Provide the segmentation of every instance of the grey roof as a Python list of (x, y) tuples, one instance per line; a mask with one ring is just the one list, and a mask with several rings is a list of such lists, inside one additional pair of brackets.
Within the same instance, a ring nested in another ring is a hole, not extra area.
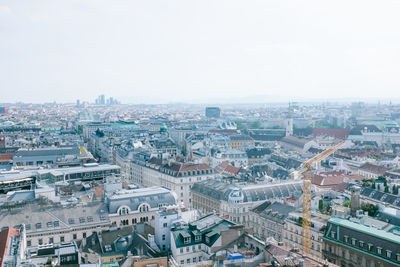
[[(6, 212), (4, 211), (0, 212), (0, 227), (9, 226), (7, 227), (12, 227), (16, 225), (25, 224), (27, 229), (27, 234), (32, 233), (58, 231), (62, 229), (69, 229), (72, 227), (78, 227), (87, 225), (102, 224), (108, 224), (109, 222), (108, 215), (106, 211), (106, 207), (103, 203), (97, 202), (82, 206), (50, 206), (44, 209), (36, 204), (26, 205), (21, 209), (14, 209), (10, 212)], [(36, 226), (40, 223), (40, 227)]]
[(131, 211), (138, 210), (139, 206), (144, 203), (149, 204), (151, 208), (155, 208), (159, 207), (159, 204), (171, 205), (175, 205), (176, 201), (171, 191), (161, 187), (151, 187), (147, 188), (143, 188), (130, 190), (121, 191), (111, 196), (106, 199), (107, 206), (110, 213), (117, 213), (118, 209), (122, 206), (127, 206)]
[(73, 155), (78, 155), (80, 154), (80, 150), (78, 146), (74, 146), (74, 147), (51, 148), (41, 149), (32, 149), (34, 150), (21, 149), (16, 152), (15, 157), (24, 157), (45, 156), (52, 156)]
[(32, 190), (28, 190), (30, 191), (16, 191), (11, 194), (8, 198), (7, 200), (10, 201), (24, 201), (28, 200), (35, 199), (35, 192)]
[(262, 217), (273, 221), (284, 223), (284, 220), (288, 217), (289, 213), (295, 211), (295, 207), (287, 205), (277, 202), (272, 203), (268, 201), (267, 201), (258, 206), (251, 211), (253, 211), (257, 213)]
[[(286, 198), (300, 196), (302, 192), (302, 181), (299, 180), (276, 184), (268, 184), (246, 185), (241, 187), (240, 189), (243, 193), (244, 197), (244, 202), (254, 202), (272, 199), (275, 198)], [(213, 180), (206, 180), (193, 185), (191, 190), (196, 193), (204, 195), (208, 197), (213, 198), (217, 200), (222, 200), (229, 201), (229, 195), (233, 190), (237, 186)]]
[[(400, 196), (397, 196), (389, 193), (385, 193), (368, 187), (361, 187), (360, 194), (363, 196), (373, 199), (391, 204), (395, 206), (400, 207)], [(349, 185), (346, 190), (348, 190), (349, 191), (352, 185)]]

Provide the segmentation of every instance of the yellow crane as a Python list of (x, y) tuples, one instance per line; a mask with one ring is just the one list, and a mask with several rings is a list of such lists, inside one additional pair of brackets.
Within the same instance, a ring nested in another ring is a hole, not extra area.
[(333, 154), (344, 145), (344, 140), (336, 145), (320, 153), (308, 160), (302, 163), (300, 167), (300, 174), (302, 175), (303, 183), (303, 217), (302, 221), (303, 233), (303, 254), (310, 254), (310, 250), (311, 246), (310, 247), (311, 237), (311, 186), (312, 178), (311, 167), (314, 163), (318, 163), (329, 156)]

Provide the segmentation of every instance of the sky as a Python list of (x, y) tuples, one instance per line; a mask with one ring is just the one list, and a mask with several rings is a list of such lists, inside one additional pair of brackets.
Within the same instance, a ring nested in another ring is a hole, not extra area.
[(92, 102), (100, 94), (117, 98), (123, 103), (145, 103), (242, 101), (299, 101), (307, 99), (336, 99), (353, 98), (400, 99), (400, 0), (383, 1), (259, 0), (143, 0), (139, 1), (133, 0), (0, 0), (0, 102), (74, 102), (78, 99)]

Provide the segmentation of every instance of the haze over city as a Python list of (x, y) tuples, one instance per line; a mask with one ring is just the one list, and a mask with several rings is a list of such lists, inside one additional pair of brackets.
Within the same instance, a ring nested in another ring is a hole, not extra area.
[(336, 1), (331, 3), (307, 0), (298, 2), (288, 1), (124, 1), (26, 1), (0, 0), (0, 89), (3, 93), (1, 102), (74, 102), (77, 97), (87, 101), (99, 94), (113, 95), (126, 103), (211, 102), (240, 102), (241, 97), (248, 102), (253, 102), (263, 96), (261, 101), (289, 101), (343, 99), (384, 99), (400, 97), (400, 50), (400, 34), (398, 30), (400, 3), (396, 1)]

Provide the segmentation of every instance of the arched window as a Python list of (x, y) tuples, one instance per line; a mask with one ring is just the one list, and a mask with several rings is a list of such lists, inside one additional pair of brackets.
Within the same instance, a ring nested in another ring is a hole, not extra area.
[(118, 214), (121, 215), (125, 215), (129, 214), (130, 211), (129, 207), (125, 206), (123, 206), (118, 209)]
[(146, 203), (144, 203), (140, 205), (139, 208), (139, 212), (148, 212), (150, 208), (150, 206)]

